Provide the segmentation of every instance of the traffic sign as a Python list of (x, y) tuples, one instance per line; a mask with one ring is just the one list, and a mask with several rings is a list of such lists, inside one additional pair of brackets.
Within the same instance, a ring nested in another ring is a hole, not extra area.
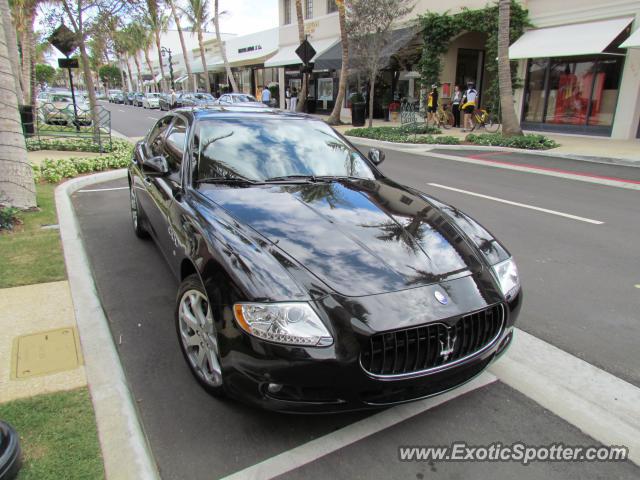
[(52, 34), (48, 39), (51, 44), (67, 57), (78, 47), (78, 40), (76, 34), (63, 24), (61, 24)]
[(309, 63), (311, 59), (315, 56), (316, 52), (310, 43), (305, 39), (298, 47), (295, 52), (299, 57), (305, 65)]
[(58, 60), (58, 64), (59, 68), (79, 68), (79, 63), (77, 58), (59, 58)]

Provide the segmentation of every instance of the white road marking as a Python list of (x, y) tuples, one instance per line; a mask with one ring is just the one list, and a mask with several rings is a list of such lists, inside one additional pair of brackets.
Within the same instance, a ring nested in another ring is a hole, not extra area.
[(468, 383), (454, 390), (438, 396), (416, 402), (400, 405), (378, 413), (333, 432), (263, 461), (257, 464), (225, 477), (224, 480), (267, 480), (291, 471), (378, 432), (424, 412), (461, 395), (494, 382), (496, 378), (489, 373), (485, 372)]
[(126, 111), (122, 109), (118, 109), (119, 112), (124, 112)]
[(153, 120), (157, 120), (157, 117), (148, 116), (147, 118)]
[(524, 208), (559, 216), (596, 225), (602, 225), (604, 222), (557, 211), (512, 201), (500, 198), (451, 187), (435, 183), (428, 183), (428, 185), (473, 196), (490, 200), (510, 205)]
[(81, 193), (100, 192), (107, 191), (112, 191), (128, 189), (130, 188), (127, 186), (125, 187), (119, 187), (107, 188), (89, 189), (85, 189), (79, 190), (76, 192)]
[(517, 328), (514, 342), (502, 358), (488, 369), (499, 378), (498, 379), (527, 396), (603, 444), (625, 446), (629, 448), (629, 459), (640, 466), (640, 388), (635, 386)]

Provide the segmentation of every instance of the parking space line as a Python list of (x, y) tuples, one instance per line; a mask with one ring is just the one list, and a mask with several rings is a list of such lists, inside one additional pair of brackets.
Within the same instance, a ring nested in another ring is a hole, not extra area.
[(446, 393), (431, 398), (394, 407), (376, 414), (275, 456), (226, 477), (222, 480), (264, 480), (273, 478), (293, 470), (350, 445), (369, 436), (386, 429), (435, 407), (464, 394), (492, 383), (496, 381), (496, 377), (485, 371), (484, 373), (462, 386)]
[(499, 380), (527, 396), (542, 406), (605, 445), (626, 446), (629, 450), (629, 460), (640, 466), (640, 388), (594, 366), (542, 340), (516, 328), (515, 340), (502, 358), (489, 367), (490, 372), (496, 375)]
[(602, 225), (604, 222), (553, 210), (512, 201), (500, 198), (451, 187), (435, 183), (428, 183), (428, 185), (468, 195), (486, 199), (510, 205), (533, 210), (558, 216), (596, 225)]
[(76, 192), (81, 193), (99, 192), (108, 191), (112, 191), (130, 189), (128, 188), (130, 187), (127, 186), (123, 187), (104, 188), (92, 189), (85, 189), (79, 190)]

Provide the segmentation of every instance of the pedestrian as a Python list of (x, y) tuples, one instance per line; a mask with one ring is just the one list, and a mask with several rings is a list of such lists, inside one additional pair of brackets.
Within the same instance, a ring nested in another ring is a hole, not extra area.
[(454, 91), (452, 99), (452, 113), (454, 117), (454, 127), (459, 128), (460, 126), (460, 108), (462, 97), (462, 92), (459, 86), (456, 84), (454, 88)]
[(265, 85), (263, 90), (262, 93), (262, 101), (266, 106), (270, 106), (271, 97), (271, 93), (268, 87), (268, 86)]
[(294, 86), (291, 91), (290, 105), (290, 109), (293, 113), (294, 112), (296, 111), (297, 101), (298, 92), (296, 87)]
[(291, 93), (291, 92), (288, 86), (285, 92), (285, 109), (288, 110), (290, 109)]
[(464, 94), (462, 100), (462, 106), (461, 108), (464, 114), (463, 125), (463, 132), (469, 131), (473, 129), (472, 115), (476, 107), (477, 97), (477, 93), (474, 82), (468, 82), (467, 89)]
[(170, 101), (171, 109), (175, 108), (176, 104), (176, 100), (177, 96), (175, 90), (173, 89), (171, 89), (170, 96)]
[(438, 99), (439, 97), (437, 84), (433, 84), (427, 98), (427, 113), (428, 117), (427, 123), (432, 122), (434, 125), (436, 122), (436, 113), (438, 109)]

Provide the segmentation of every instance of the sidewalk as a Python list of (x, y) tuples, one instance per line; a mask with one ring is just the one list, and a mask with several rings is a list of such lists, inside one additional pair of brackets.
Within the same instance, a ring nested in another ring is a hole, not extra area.
[[(607, 137), (600, 137), (581, 135), (573, 135), (542, 132), (525, 131), (525, 133), (542, 133), (547, 137), (556, 141), (560, 147), (545, 151), (535, 151), (529, 152), (543, 155), (560, 156), (567, 156), (578, 159), (588, 157), (592, 160), (623, 160), (626, 165), (640, 165), (640, 139), (630, 140), (618, 140)], [(464, 140), (467, 134), (456, 127), (449, 130), (443, 130), (442, 135), (453, 136)], [(485, 147), (474, 145), (461, 145), (459, 146), (446, 146), (446, 148), (469, 149), (483, 149), (502, 150), (502, 147)], [(377, 119), (373, 119), (373, 126), (378, 127), (382, 126), (397, 127), (401, 126), (400, 122), (387, 122)], [(349, 123), (334, 128), (341, 133), (353, 128)], [(425, 150), (444, 147), (439, 145), (425, 145)], [(312, 115), (325, 121), (328, 115)], [(350, 117), (343, 117), (342, 122), (351, 122)], [(481, 131), (477, 133), (485, 133)]]

